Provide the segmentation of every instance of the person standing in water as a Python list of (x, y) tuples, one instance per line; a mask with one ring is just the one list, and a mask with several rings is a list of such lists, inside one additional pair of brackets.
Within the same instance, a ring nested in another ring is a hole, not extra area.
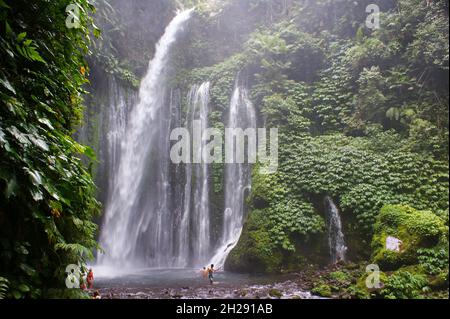
[(207, 271), (208, 273), (208, 278), (210, 282), (211, 286), (214, 282), (214, 273), (219, 270), (214, 269), (214, 264), (211, 264), (210, 269), (209, 267)]

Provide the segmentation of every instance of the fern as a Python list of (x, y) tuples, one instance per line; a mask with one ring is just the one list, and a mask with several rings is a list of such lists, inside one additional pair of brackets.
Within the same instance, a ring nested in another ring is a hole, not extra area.
[(2, 277), (0, 277), (0, 299), (4, 299), (5, 298), (8, 291), (9, 286), (9, 282), (6, 278)]
[(55, 249), (56, 251), (60, 250), (76, 255), (74, 256), (79, 256), (82, 258), (86, 258), (91, 260), (94, 259), (92, 252), (87, 248), (84, 246), (80, 244), (73, 244), (59, 243), (55, 245)]

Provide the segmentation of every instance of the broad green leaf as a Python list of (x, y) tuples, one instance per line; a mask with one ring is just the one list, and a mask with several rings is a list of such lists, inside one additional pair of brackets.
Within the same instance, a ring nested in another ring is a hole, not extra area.
[(40, 173), (38, 171), (27, 168), (24, 168), (25, 171), (31, 178), (32, 183), (36, 186), (38, 186), (42, 185), (42, 177)]
[(43, 199), (43, 195), (42, 192), (38, 189), (31, 189), (30, 191), (33, 199), (37, 202), (42, 200)]
[(26, 32), (24, 32), (20, 33), (17, 37), (17, 41), (20, 42), (25, 38), (27, 34)]
[(18, 287), (18, 288), (21, 292), (25, 293), (30, 291), (30, 287), (28, 285), (24, 284), (20, 284)]
[(21, 292), (18, 291), (18, 290), (14, 290), (11, 292), (13, 296), (15, 299), (19, 299), (23, 297), (22, 296)]
[(17, 194), (18, 186), (15, 176), (9, 180), (5, 191), (5, 197), (9, 199), (11, 196), (15, 196)]
[(4, 79), (0, 78), (0, 84), (1, 84), (7, 89), (15, 95), (16, 95), (16, 91), (15, 90), (8, 80), (6, 79)]

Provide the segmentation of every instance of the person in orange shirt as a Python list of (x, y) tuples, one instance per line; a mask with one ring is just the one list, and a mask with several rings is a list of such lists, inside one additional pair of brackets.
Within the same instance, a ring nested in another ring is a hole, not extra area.
[(89, 269), (89, 272), (88, 272), (86, 280), (87, 280), (88, 288), (91, 289), (93, 288), (94, 280), (94, 275), (92, 269)]
[(202, 267), (204, 268), (200, 270), (202, 271), (200, 271), (203, 278), (206, 278), (204, 279), (208, 278), (208, 271), (206, 267)]

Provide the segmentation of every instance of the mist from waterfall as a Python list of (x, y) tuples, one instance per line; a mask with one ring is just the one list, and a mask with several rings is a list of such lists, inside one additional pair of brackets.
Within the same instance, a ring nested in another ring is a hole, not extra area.
[(169, 153), (170, 143), (169, 138), (171, 126), (171, 108), (166, 107), (167, 84), (166, 79), (170, 50), (192, 14), (192, 9), (178, 14), (171, 22), (157, 45), (155, 55), (149, 65), (147, 73), (141, 83), (139, 94), (139, 101), (130, 111), (125, 132), (121, 137), (119, 163), (112, 179), (110, 194), (105, 206), (105, 216), (100, 237), (100, 244), (107, 253), (98, 255), (99, 264), (104, 265), (126, 267), (138, 266), (138, 265), (155, 268), (175, 265), (177, 255), (175, 241), (175, 233), (169, 225), (173, 225), (174, 217), (170, 210), (170, 160)]
[(327, 213), (328, 225), (328, 239), (330, 251), (331, 264), (332, 263), (334, 264), (340, 261), (346, 261), (346, 255), (347, 247), (345, 243), (344, 235), (342, 229), (342, 223), (339, 209), (338, 208), (330, 196), (325, 196), (325, 204)]
[[(225, 209), (223, 219), (223, 229), (219, 247), (216, 251), (216, 253), (211, 262), (218, 267), (222, 267), (232, 249), (236, 246), (241, 235), (244, 221), (245, 207), (245, 197), (251, 188), (251, 165), (247, 163), (235, 164), (225, 164), (224, 180), (225, 188), (224, 192), (225, 196)], [(248, 128), (256, 128), (256, 114), (255, 109), (248, 96), (247, 88), (239, 83), (239, 76), (238, 76), (230, 103), (227, 128), (240, 128), (244, 130)], [(243, 151), (235, 145), (234, 150), (235, 156), (238, 156), (238, 152)]]

